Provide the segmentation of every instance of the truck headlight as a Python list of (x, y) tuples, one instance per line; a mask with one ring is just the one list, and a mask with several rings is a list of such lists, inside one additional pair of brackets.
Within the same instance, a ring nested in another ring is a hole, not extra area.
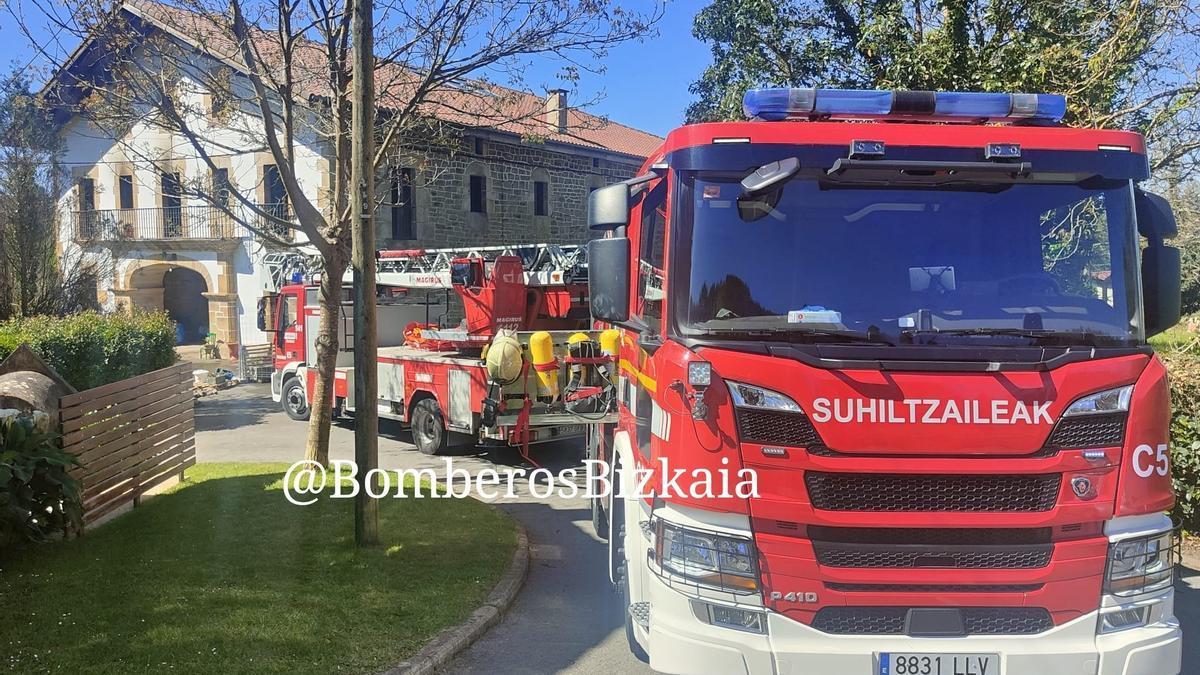
[(690, 529), (657, 518), (655, 532), (655, 553), (656, 563), (662, 570), (700, 584), (738, 592), (754, 592), (758, 590), (757, 553), (753, 541), (748, 538), (738, 537)]
[(1168, 588), (1172, 585), (1174, 577), (1174, 567), (1177, 556), (1175, 531), (1168, 531), (1157, 534), (1112, 542), (1109, 547), (1106, 590), (1110, 595), (1126, 597)]
[(778, 392), (752, 385), (727, 380), (733, 402), (736, 407), (795, 412), (802, 412), (798, 404), (790, 398)]
[(1070, 416), (1119, 412), (1128, 412), (1133, 390), (1133, 384), (1087, 395), (1073, 401), (1064, 412), (1062, 416)]

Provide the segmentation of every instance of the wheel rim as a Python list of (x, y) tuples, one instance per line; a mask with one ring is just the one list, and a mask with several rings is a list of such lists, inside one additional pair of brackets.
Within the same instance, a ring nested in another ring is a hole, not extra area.
[(422, 416), (418, 430), (423, 440), (427, 444), (432, 444), (435, 432), (435, 422), (432, 415), (427, 414)]
[(294, 387), (288, 391), (286, 399), (289, 410), (295, 414), (302, 415), (305, 411), (307, 407), (307, 403), (302, 392), (298, 388)]

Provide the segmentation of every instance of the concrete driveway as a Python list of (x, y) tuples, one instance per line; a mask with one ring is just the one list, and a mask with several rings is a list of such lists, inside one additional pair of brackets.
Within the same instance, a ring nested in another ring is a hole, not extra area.
[[(533, 557), (526, 585), (505, 619), (455, 661), (449, 670), (456, 673), (650, 673), (650, 669), (632, 657), (627, 650), (616, 596), (606, 578), (605, 545), (592, 534), (588, 504), (582, 499), (537, 499), (521, 491), (515, 500), (498, 499), (494, 502), (520, 520), (528, 530)], [(303, 457), (306, 424), (289, 420), (270, 399), (267, 385), (247, 384), (197, 401), (196, 414), (198, 461), (257, 461), (292, 462)], [(423, 456), (412, 447), (407, 432), (385, 421), (380, 442), (380, 464), (384, 469), (443, 468), (442, 459)], [(1176, 611), (1190, 637), (1200, 629), (1200, 563), (1190, 560), (1178, 585)], [(577, 463), (583, 449), (576, 444), (563, 443), (534, 449), (534, 459), (554, 472)], [(477, 453), (473, 450), (456, 456), (456, 465), (472, 470), (499, 464), (517, 466), (523, 461), (513, 452)], [(334, 459), (353, 458), (353, 433), (349, 427), (334, 427), (331, 437), (331, 454)], [(1184, 673), (1200, 673), (1200, 641), (1185, 638)]]

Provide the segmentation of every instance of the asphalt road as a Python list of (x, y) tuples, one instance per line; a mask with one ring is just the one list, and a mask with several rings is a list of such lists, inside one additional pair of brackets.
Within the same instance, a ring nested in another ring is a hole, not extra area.
[[(529, 532), (532, 558), (529, 576), (519, 597), (502, 622), (456, 660), (448, 670), (455, 673), (649, 673), (653, 671), (628, 654), (616, 596), (606, 578), (605, 545), (592, 534), (588, 504), (582, 499), (535, 499), (522, 488), (515, 499), (498, 499), (493, 502), (520, 520)], [(197, 401), (197, 461), (255, 461), (292, 462), (303, 457), (306, 425), (288, 419), (270, 399), (266, 385), (244, 385)], [(1184, 673), (1200, 673), (1200, 640), (1190, 637), (1200, 630), (1200, 560), (1189, 560), (1177, 587), (1176, 612), (1185, 627)], [(442, 459), (426, 457), (412, 448), (407, 432), (385, 421), (380, 442), (380, 466), (387, 469), (444, 467)], [(583, 450), (579, 445), (566, 442), (534, 449), (533, 459), (555, 472), (578, 463)], [(473, 450), (455, 456), (456, 465), (473, 471), (498, 465), (523, 466), (522, 460), (512, 452), (478, 453)], [(353, 458), (353, 434), (349, 427), (334, 427), (331, 437), (332, 459)]]

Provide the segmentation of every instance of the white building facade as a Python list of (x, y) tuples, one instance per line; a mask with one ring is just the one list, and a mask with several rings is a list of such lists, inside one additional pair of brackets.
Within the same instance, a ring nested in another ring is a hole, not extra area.
[[(213, 165), (209, 165), (186, 137), (165, 131), (150, 120), (138, 120), (118, 139), (71, 111), (60, 115), (66, 163), (72, 170), (70, 185), (60, 197), (60, 246), (64, 261), (96, 265), (98, 302), (106, 311), (165, 310), (176, 320), (182, 342), (201, 342), (208, 333), (231, 345), (262, 344), (271, 338), (257, 327), (257, 303), (271, 282), (262, 258), (283, 248), (259, 233), (268, 229), (297, 245), (304, 242), (263, 213), (291, 221), (287, 198), (262, 132), (262, 122), (250, 108), (226, 110), (196, 80), (181, 72), (176, 94)], [(551, 240), (573, 242), (585, 240), (586, 196), (591, 189), (631, 176), (660, 138), (571, 110), (571, 119), (586, 122), (587, 132), (568, 129), (565, 94), (552, 91), (540, 122), (548, 138), (534, 142), (520, 129), (464, 128), (460, 150), (412, 151), (381, 177), (381, 205), (377, 213), (380, 246), (420, 247), (499, 244)], [(330, 156), (314, 132), (294, 141), (295, 172), (303, 192), (319, 208), (327, 208), (330, 183)], [(190, 68), (201, 72), (229, 66), (198, 51)], [(237, 217), (198, 195), (199, 190), (218, 196)]]

